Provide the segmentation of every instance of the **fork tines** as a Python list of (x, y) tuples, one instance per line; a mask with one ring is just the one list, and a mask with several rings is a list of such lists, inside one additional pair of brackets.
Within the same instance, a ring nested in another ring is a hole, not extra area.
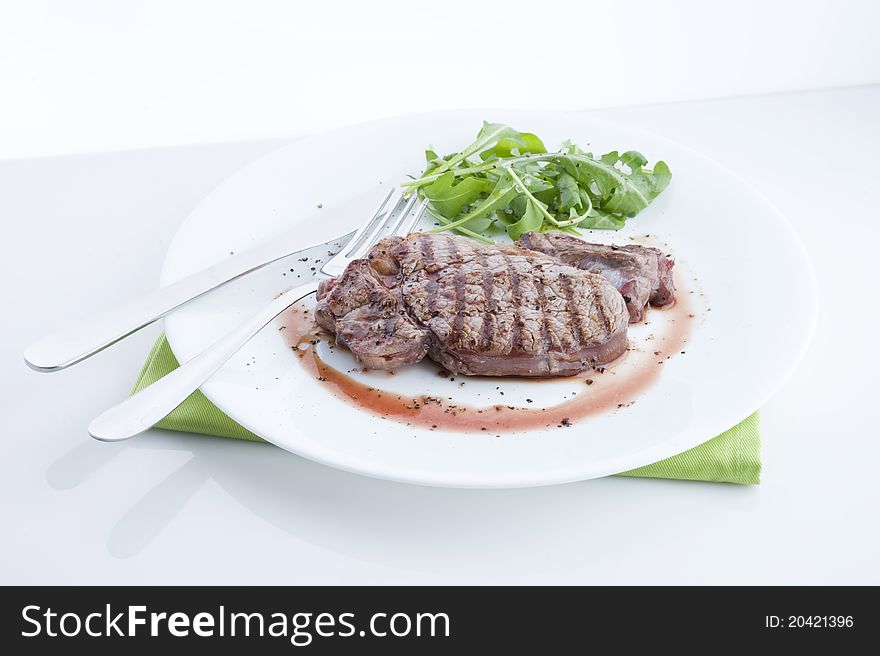
[(408, 199), (400, 190), (394, 189), (386, 197), (372, 218), (359, 229), (349, 243), (344, 256), (348, 259), (355, 259), (363, 256), (366, 252), (370, 248), (382, 238), (393, 235), (404, 236), (410, 232), (424, 213), (428, 203), (427, 198), (413, 211), (418, 199), (417, 194), (412, 194)]

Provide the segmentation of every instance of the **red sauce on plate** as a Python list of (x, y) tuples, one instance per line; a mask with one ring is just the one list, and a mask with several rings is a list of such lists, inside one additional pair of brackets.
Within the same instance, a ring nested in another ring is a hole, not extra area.
[[(681, 283), (677, 274), (676, 302), (664, 308), (650, 308), (644, 321), (650, 326), (653, 319), (662, 319), (663, 331), (649, 337), (639, 349), (631, 344), (626, 353), (615, 361), (598, 370), (585, 372), (568, 380), (578, 380), (583, 388), (572, 398), (550, 407), (517, 407), (499, 404), (486, 407), (473, 407), (442, 398), (425, 395), (406, 396), (370, 386), (329, 365), (320, 358), (316, 348), (320, 340), (332, 341), (332, 336), (323, 333), (314, 322), (312, 309), (297, 304), (281, 315), (279, 329), (305, 369), (334, 395), (384, 418), (431, 430), (499, 434), (550, 428), (564, 428), (597, 413), (615, 411), (632, 404), (642, 392), (659, 377), (666, 362), (674, 356), (682, 354), (695, 317), (691, 307), (691, 293)], [(501, 385), (507, 379), (496, 378)]]

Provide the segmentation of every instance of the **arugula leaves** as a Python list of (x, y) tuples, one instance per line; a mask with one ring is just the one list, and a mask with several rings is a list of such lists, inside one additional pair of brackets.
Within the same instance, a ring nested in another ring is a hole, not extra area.
[(610, 152), (598, 158), (567, 141), (558, 152), (549, 153), (541, 139), (531, 133), (517, 131), (503, 124), (484, 122), (475, 140), (462, 151), (441, 157), (433, 150), (426, 150), (427, 165), (422, 177), (403, 183), (406, 194), (416, 192), (430, 200), (429, 208), (440, 224), (433, 232), (452, 230), (488, 242), (487, 234), (503, 230), (513, 239), (532, 231), (561, 230), (577, 233), (576, 228), (610, 230), (620, 230), (627, 220), (646, 208), (669, 184), (672, 176), (668, 166), (660, 160), (651, 168), (646, 168), (647, 159), (638, 151)]
[(463, 208), (470, 205), (487, 190), (488, 185), (486, 180), (475, 177), (463, 178), (455, 185), (455, 176), (451, 171), (447, 171), (431, 184), (422, 189), (422, 195), (431, 201), (432, 208), (439, 212), (446, 217), (454, 217), (460, 214)]

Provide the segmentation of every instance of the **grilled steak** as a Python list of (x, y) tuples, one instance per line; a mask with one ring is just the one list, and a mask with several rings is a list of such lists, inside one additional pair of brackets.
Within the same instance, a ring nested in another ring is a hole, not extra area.
[(517, 242), (520, 246), (550, 255), (567, 264), (602, 275), (609, 280), (622, 295), (626, 303), (631, 322), (641, 321), (644, 315), (644, 308), (649, 302), (655, 306), (665, 306), (674, 300), (673, 266), (674, 260), (657, 249), (638, 245), (612, 246), (590, 243), (575, 237), (559, 233), (529, 233), (522, 236)]
[(334, 332), (338, 342), (350, 349), (368, 369), (391, 369), (415, 363), (426, 356), (428, 345), (428, 331), (413, 321), (402, 304), (396, 277), (386, 278), (374, 268), (368, 259), (360, 259), (352, 262), (338, 278), (322, 282), (318, 292), (319, 302), (315, 311), (317, 324)]
[(568, 376), (617, 358), (626, 349), (627, 310), (621, 295), (604, 277), (562, 263), (555, 258), (514, 245), (482, 245), (468, 238), (451, 235), (416, 233), (407, 237), (382, 240), (365, 259), (354, 261), (338, 279), (324, 283), (319, 290), (316, 317), (319, 325), (335, 333), (338, 341), (349, 348), (367, 368), (392, 369), (420, 361), (426, 354), (451, 372), (472, 375), (527, 376)]

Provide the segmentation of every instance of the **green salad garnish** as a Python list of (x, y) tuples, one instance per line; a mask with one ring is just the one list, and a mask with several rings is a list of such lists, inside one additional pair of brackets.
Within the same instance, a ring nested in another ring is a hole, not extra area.
[(427, 167), (421, 177), (402, 183), (406, 194), (416, 192), (430, 200), (429, 211), (440, 222), (434, 232), (451, 230), (487, 242), (504, 231), (514, 240), (527, 232), (557, 230), (579, 234), (577, 229), (618, 230), (624, 226), (627, 218), (635, 216), (665, 189), (671, 179), (671, 172), (665, 162), (659, 161), (650, 169), (645, 167), (647, 159), (638, 151), (612, 152), (596, 157), (567, 141), (559, 151), (548, 152), (540, 138), (531, 133), (518, 131), (506, 125), (485, 122), (474, 141), (462, 151), (440, 157), (432, 148), (426, 151)]

